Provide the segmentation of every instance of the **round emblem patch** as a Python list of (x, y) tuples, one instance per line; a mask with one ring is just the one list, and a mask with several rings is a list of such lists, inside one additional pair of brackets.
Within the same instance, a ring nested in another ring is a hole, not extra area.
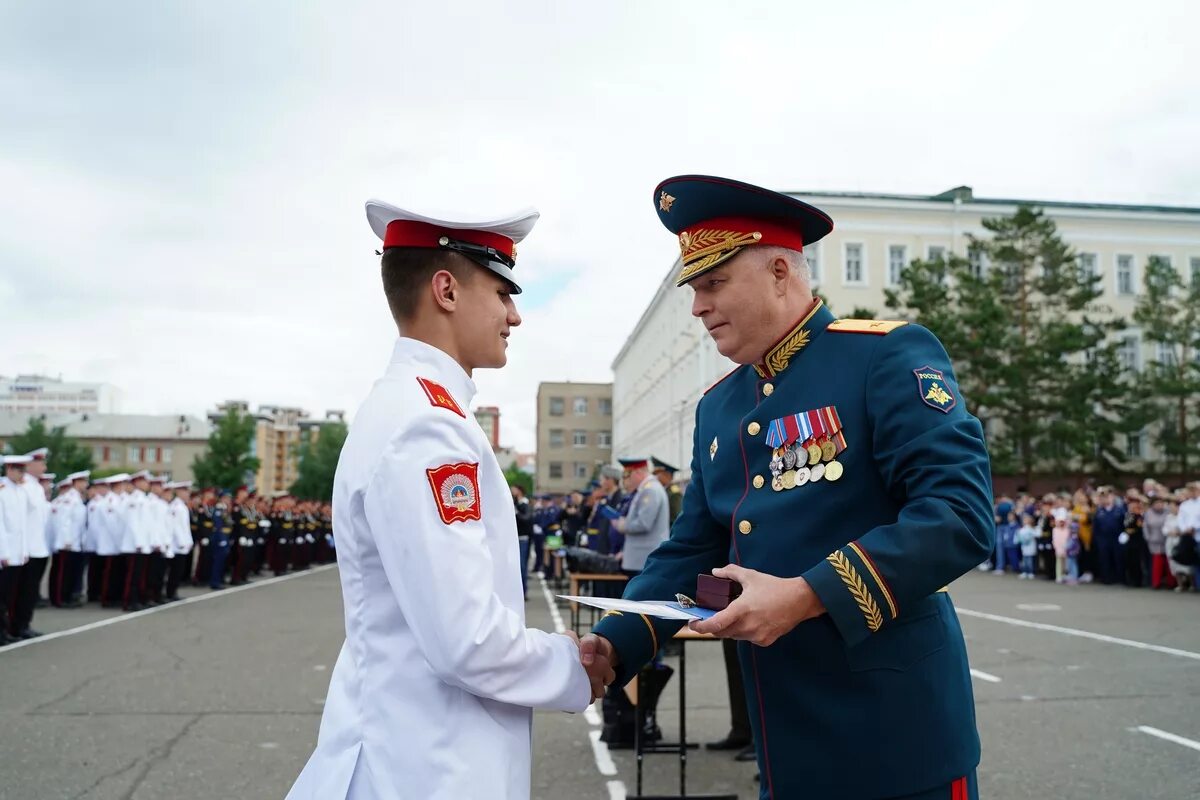
[(475, 504), (476, 500), (475, 488), (471, 480), (466, 476), (459, 474), (452, 474), (441, 483), (440, 492), (442, 502), (445, 506), (462, 511), (469, 509)]

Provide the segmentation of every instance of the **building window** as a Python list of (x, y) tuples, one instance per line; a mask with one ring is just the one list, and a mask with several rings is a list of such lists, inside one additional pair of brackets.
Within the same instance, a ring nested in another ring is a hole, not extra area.
[(577, 448), (586, 447), (587, 445), (587, 432), (584, 430), (579, 430), (577, 429), (573, 431), (573, 446)]
[(575, 416), (586, 416), (588, 413), (588, 399), (584, 397), (574, 398), (573, 406)]
[(93, 448), (93, 460), (99, 464), (107, 461), (107, 446), (95, 445)]
[(612, 398), (599, 398), (598, 402), (599, 408), (599, 414), (603, 416), (612, 416)]
[(1200, 286), (1200, 257), (1190, 257), (1190, 280), (1192, 286)]
[(170, 464), (172, 460), (172, 448), (168, 447), (160, 448), (161, 462), (165, 464)]
[(896, 286), (900, 284), (902, 272), (907, 266), (907, 248), (903, 245), (890, 245), (888, 249), (888, 286)]
[(820, 261), (820, 244), (816, 244), (802, 248), (809, 267), (811, 282), (814, 285), (819, 284), (821, 278)]
[(849, 285), (865, 285), (864, 245), (857, 243), (845, 243), (844, 248), (844, 270), (843, 283)]
[(1157, 342), (1157, 356), (1156, 360), (1158, 365), (1164, 368), (1171, 368), (1175, 366), (1177, 362), (1175, 346), (1168, 342)]
[(945, 259), (946, 248), (944, 246), (936, 245), (930, 245), (927, 249), (927, 260), (936, 262)]
[(552, 448), (562, 448), (564, 444), (564, 433), (562, 429), (551, 429), (549, 432), (549, 446)]
[(604, 430), (597, 433), (597, 446), (603, 448), (612, 448), (612, 435), (611, 431)]
[(548, 466), (549, 468), (549, 477), (552, 479), (561, 479), (563, 476), (563, 466), (562, 462), (550, 462)]
[(577, 479), (586, 479), (590, 476), (590, 472), (588, 464), (584, 462), (574, 462), (574, 477)]
[(1127, 434), (1126, 441), (1126, 457), (1134, 459), (1139, 459), (1143, 458), (1144, 435), (1142, 431)]
[(1137, 336), (1130, 335), (1122, 338), (1118, 354), (1121, 365), (1126, 371), (1135, 372), (1140, 371), (1140, 342)]
[(987, 270), (986, 255), (982, 247), (975, 245), (968, 246), (968, 259), (970, 274), (976, 278), (981, 280), (985, 278), (987, 274)]
[(1130, 295), (1134, 294), (1134, 256), (1126, 254), (1121, 254), (1116, 256), (1116, 286), (1117, 294), (1122, 295)]
[(140, 463), (142, 459), (141, 446), (130, 446), (128, 449), (128, 461), (132, 464)]
[(549, 414), (552, 416), (563, 416), (565, 406), (563, 397), (551, 397), (549, 401)]
[(1098, 274), (1097, 267), (1097, 255), (1094, 253), (1081, 253), (1079, 256), (1079, 267), (1084, 277), (1088, 279), (1093, 279)]

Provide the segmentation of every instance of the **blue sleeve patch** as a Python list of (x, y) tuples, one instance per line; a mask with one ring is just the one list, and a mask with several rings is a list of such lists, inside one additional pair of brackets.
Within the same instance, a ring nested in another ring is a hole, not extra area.
[(957, 400), (942, 372), (929, 366), (924, 366), (913, 371), (918, 383), (918, 392), (921, 399), (926, 405), (937, 410), (947, 413), (956, 406)]

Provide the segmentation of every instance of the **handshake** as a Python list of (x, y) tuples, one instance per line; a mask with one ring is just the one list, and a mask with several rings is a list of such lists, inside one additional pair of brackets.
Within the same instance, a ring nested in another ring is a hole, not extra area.
[(617, 653), (610, 642), (603, 637), (589, 633), (581, 639), (572, 631), (567, 631), (565, 635), (575, 643), (579, 650), (580, 662), (588, 676), (591, 687), (591, 700), (595, 701), (604, 695), (606, 687), (615, 680), (615, 667), (618, 661)]

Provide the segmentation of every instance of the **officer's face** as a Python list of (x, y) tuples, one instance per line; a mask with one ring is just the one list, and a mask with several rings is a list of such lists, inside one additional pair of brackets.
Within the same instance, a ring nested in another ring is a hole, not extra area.
[(694, 290), (692, 314), (701, 320), (721, 354), (740, 364), (754, 363), (762, 357), (778, 333), (776, 321), (777, 311), (771, 301), (776, 297), (776, 280), (772, 271), (763, 268), (763, 257), (769, 255), (750, 247), (724, 264), (699, 276), (688, 285)]
[(522, 322), (511, 295), (511, 285), (490, 270), (476, 269), (470, 280), (459, 284), (458, 310), (463, 313), (455, 315), (461, 349), (460, 360), (465, 368), (497, 368), (506, 365), (508, 341), (511, 328), (518, 326)]

